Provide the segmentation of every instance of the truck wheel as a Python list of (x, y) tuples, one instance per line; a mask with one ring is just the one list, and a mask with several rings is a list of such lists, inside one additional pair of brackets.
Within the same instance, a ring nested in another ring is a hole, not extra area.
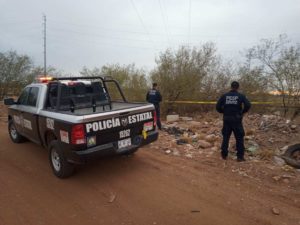
[(9, 134), (11, 139), (14, 143), (20, 143), (24, 142), (25, 138), (21, 135), (20, 135), (16, 129), (16, 128), (12, 120), (9, 120), (8, 127)]
[(50, 164), (54, 174), (58, 177), (60, 178), (64, 178), (68, 177), (72, 175), (74, 171), (74, 165), (68, 162), (61, 149), (57, 140), (53, 140), (55, 141), (51, 141), (49, 148), (49, 156)]

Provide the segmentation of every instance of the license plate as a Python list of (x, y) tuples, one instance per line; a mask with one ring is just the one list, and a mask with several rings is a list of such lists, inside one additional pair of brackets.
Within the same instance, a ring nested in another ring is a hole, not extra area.
[(128, 139), (119, 140), (118, 143), (118, 148), (121, 149), (126, 147), (131, 146), (131, 138), (126, 138)]

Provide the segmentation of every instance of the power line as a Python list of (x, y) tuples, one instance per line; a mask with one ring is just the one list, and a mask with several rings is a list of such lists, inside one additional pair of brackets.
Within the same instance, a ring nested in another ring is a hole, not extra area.
[(101, 26), (97, 26), (88, 24), (78, 24), (67, 22), (62, 22), (58, 20), (48, 19), (48, 22), (53, 23), (55, 22), (55, 25), (68, 25), (85, 28), (101, 29), (101, 30), (117, 32), (122, 33), (138, 34), (147, 35), (147, 33), (140, 31), (121, 30), (113, 29)]
[[(163, 8), (165, 13), (166, 20), (166, 24), (169, 25), (169, 20), (168, 13), (165, 3), (165, 1), (163, 0), (162, 3)], [(170, 31), (169, 26), (167, 26), (168, 36), (169, 34), (170, 41), (172, 41), (172, 33)]]
[(29, 20), (25, 21), (23, 20), (21, 21), (2, 21), (1, 20), (0, 25), (13, 25), (17, 24), (15, 25), (20, 25), (38, 23), (38, 21), (34, 20)]
[[(71, 41), (72, 42), (75, 42), (77, 46), (77, 44), (84, 45), (90, 45), (94, 46), (96, 45), (100, 47), (109, 47), (120, 48), (141, 49), (145, 50), (149, 49), (153, 50), (153, 47), (141, 46), (136, 46), (121, 44), (117, 44), (114, 42), (106, 42), (95, 40), (90, 40), (88, 41), (76, 38), (77, 37), (73, 37), (66, 39), (62, 38), (61, 36), (53, 35), (49, 34), (47, 37), (49, 40), (49, 38), (54, 41), (51, 44), (51, 46), (55, 46), (57, 44), (68, 45), (72, 45)], [(157, 48), (156, 50), (158, 51), (162, 49)]]
[[(47, 26), (49, 29), (49, 23), (53, 25), (55, 21), (55, 27), (52, 27), (51, 30), (54, 29), (59, 30), (57, 29), (64, 30), (69, 29), (69, 25), (86, 28), (91, 28), (99, 30), (108, 31), (118, 32), (125, 33), (139, 34), (143, 35), (147, 35), (147, 33), (143, 31), (121, 30), (98, 26), (87, 24), (81, 24), (73, 23), (57, 20), (51, 18), (47, 18)], [(190, 34), (186, 31), (186, 26), (182, 27), (177, 27), (186, 32), (182, 33), (177, 33), (171, 34), (169, 27), (170, 26), (167, 26), (169, 35), (169, 38), (172, 39), (172, 37), (180, 37), (187, 38), (190, 36), (191, 40), (193, 38), (191, 37), (204, 38), (237, 38), (239, 39), (243, 36), (239, 33), (240, 34), (232, 34), (234, 33), (226, 34), (210, 34), (212, 35), (206, 34), (196, 34), (191, 32)], [(166, 33), (157, 33), (151, 32), (151, 36), (161, 36), (165, 34)], [(288, 33), (288, 36), (299, 36), (300, 34), (300, 33)], [(192, 28), (195, 29), (199, 30), (203, 27), (191, 26), (191, 30), (192, 32)], [(275, 38), (279, 36), (276, 34), (274, 34), (270, 36), (266, 35), (270, 38)], [(141, 39), (128, 38), (128, 41), (129, 40), (146, 41)], [(62, 28), (58, 28), (56, 27), (61, 25), (68, 25), (67, 29), (66, 26), (62, 26)], [(166, 19), (167, 19), (166, 22), (168, 22), (168, 17), (167, 13), (165, 13)], [(164, 6), (163, 1), (162, 4), (164, 11), (165, 12), (167, 11), (166, 10)], [(111, 37), (111, 36), (107, 38), (115, 38), (120, 39), (122, 38), (116, 37)], [(31, 27), (32, 29), (38, 27)], [(28, 28), (26, 28), (27, 32)]]
[(170, 40), (168, 31), (166, 23), (166, 21), (163, 8), (162, 7), (161, 0), (158, 0), (159, 2), (161, 12), (163, 21), (166, 34), (168, 42), (169, 42), (169, 46), (170, 44)]
[(66, 28), (60, 29), (62, 28), (51, 27), (50, 25), (51, 30), (53, 30), (65, 32), (69, 32), (81, 35), (88, 36), (93, 36), (101, 38), (113, 39), (129, 41), (149, 42), (149, 40), (147, 39), (128, 38), (121, 36), (113, 36), (97, 33), (83, 32)]
[[(131, 3), (138, 17), (140, 22), (142, 25), (148, 36), (150, 41), (153, 42), (153, 41), (147, 28), (142, 19), (141, 15), (140, 15), (138, 10), (136, 6), (135, 5), (133, 0), (131, 0)], [(155, 49), (155, 46), (154, 47)]]

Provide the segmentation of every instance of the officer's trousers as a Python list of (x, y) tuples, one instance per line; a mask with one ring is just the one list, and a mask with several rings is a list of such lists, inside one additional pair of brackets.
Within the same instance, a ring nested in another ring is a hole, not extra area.
[(241, 159), (242, 158), (244, 157), (244, 148), (245, 150), (244, 143), (244, 138), (245, 134), (242, 122), (231, 122), (224, 121), (223, 124), (222, 134), (223, 136), (223, 140), (221, 148), (222, 152), (221, 152), (224, 157), (227, 157), (228, 153), (229, 140), (232, 133), (233, 131), (236, 141), (236, 143), (237, 157)]
[(154, 104), (156, 113), (157, 121), (156, 122), (159, 129), (161, 129), (160, 113), (160, 108), (159, 104)]

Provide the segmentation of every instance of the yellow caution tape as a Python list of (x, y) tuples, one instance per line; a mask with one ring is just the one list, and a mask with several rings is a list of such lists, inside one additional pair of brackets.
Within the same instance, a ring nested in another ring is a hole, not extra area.
[[(218, 102), (214, 101), (165, 101), (165, 103), (169, 103), (182, 104), (212, 104), (210, 105), (215, 104)], [(279, 104), (281, 103), (271, 102), (251, 102), (251, 104), (258, 105), (274, 105)]]

